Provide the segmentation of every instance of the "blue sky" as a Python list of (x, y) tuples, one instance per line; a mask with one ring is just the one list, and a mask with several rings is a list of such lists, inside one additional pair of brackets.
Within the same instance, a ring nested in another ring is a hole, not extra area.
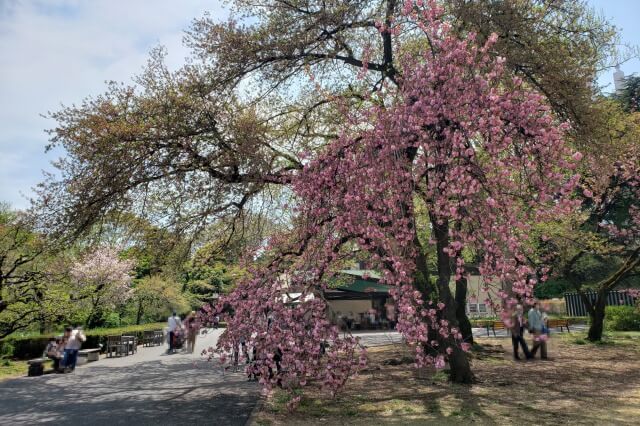
[[(149, 50), (159, 44), (165, 45), (169, 51), (168, 64), (174, 68), (179, 66), (188, 52), (181, 43), (183, 33), (193, 18), (200, 17), (207, 10), (215, 17), (224, 17), (224, 11), (216, 0), (0, 0), (0, 201), (7, 201), (17, 208), (26, 208), (32, 188), (42, 179), (42, 170), (52, 170), (50, 163), (59, 153), (43, 153), (48, 138), (44, 130), (55, 124), (40, 115), (59, 109), (61, 104), (79, 103), (84, 96), (102, 93), (105, 80), (130, 82), (131, 76), (139, 72), (144, 64)], [(592, 5), (621, 29), (623, 41), (640, 46), (640, 33), (637, 22), (640, 17), (640, 0), (588, 0)], [(627, 74), (640, 71), (640, 61), (634, 60), (623, 65), (622, 70)], [(612, 77), (610, 72), (599, 79), (601, 84), (612, 83)]]
[(61, 152), (45, 154), (44, 149), (49, 137), (44, 131), (56, 124), (40, 115), (59, 110), (61, 104), (80, 103), (84, 97), (101, 93), (107, 80), (130, 82), (133, 75), (139, 73), (146, 62), (149, 50), (159, 44), (165, 45), (169, 53), (167, 61), (174, 69), (182, 64), (189, 51), (182, 46), (183, 30), (189, 27), (191, 21), (208, 11), (214, 16), (224, 16), (217, 0), (0, 0), (0, 201), (6, 201), (16, 208), (28, 207), (27, 197), (32, 196), (31, 188), (42, 180), (42, 170), (52, 171), (51, 163)]
[[(640, 1), (636, 0), (588, 0), (588, 2), (597, 12), (605, 17), (618, 28), (621, 35), (621, 42), (636, 46), (640, 46)], [(636, 58), (621, 65), (621, 70), (627, 75), (637, 73), (640, 75), (640, 59)], [(610, 84), (613, 88), (612, 73), (608, 73), (601, 76), (599, 80), (601, 85)]]

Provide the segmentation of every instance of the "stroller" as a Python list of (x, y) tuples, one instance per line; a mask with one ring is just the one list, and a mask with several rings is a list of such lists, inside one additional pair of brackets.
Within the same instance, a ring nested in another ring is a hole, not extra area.
[[(172, 345), (174, 350), (183, 348), (185, 339), (185, 334), (184, 330), (180, 328), (176, 328), (173, 335), (173, 345)], [(170, 334), (168, 334), (168, 339), (171, 339)]]

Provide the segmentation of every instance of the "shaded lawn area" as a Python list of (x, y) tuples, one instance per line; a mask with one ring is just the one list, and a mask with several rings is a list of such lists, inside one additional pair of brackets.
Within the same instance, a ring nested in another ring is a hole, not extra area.
[[(4, 380), (17, 377), (26, 376), (28, 369), (28, 365), (26, 361), (0, 360), (0, 383)], [(47, 364), (51, 364), (48, 362), (45, 366), (45, 368), (48, 368)]]
[(257, 425), (313, 425), (320, 424), (343, 425), (387, 424), (408, 425), (437, 424), (554, 424), (562, 423), (579, 424), (638, 424), (640, 417), (640, 333), (616, 333), (601, 344), (592, 344), (584, 341), (584, 335), (563, 333), (554, 335), (549, 343), (549, 354), (551, 361), (516, 362), (512, 360), (510, 338), (479, 339), (484, 348), (473, 353), (473, 367), (479, 383), (468, 387), (448, 383), (444, 372), (414, 370), (407, 365), (387, 365), (384, 361), (392, 359), (408, 362), (409, 352), (399, 344), (369, 349), (370, 364), (367, 370), (351, 381), (340, 395), (333, 400), (316, 389), (308, 389), (296, 413), (287, 413), (285, 405), (289, 398), (285, 393), (274, 392), (266, 401), (256, 419)]

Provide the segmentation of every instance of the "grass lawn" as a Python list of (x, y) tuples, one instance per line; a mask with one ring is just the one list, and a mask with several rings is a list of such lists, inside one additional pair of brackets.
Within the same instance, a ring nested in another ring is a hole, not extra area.
[(512, 360), (510, 339), (478, 339), (484, 349), (473, 353), (473, 366), (478, 382), (470, 387), (448, 383), (444, 372), (428, 371), (418, 372), (407, 365), (392, 366), (384, 364), (384, 360), (399, 359), (409, 354), (404, 346), (394, 345), (369, 349), (370, 364), (367, 370), (349, 382), (344, 391), (333, 400), (316, 389), (308, 389), (297, 411), (288, 414), (285, 407), (288, 395), (275, 391), (266, 401), (256, 419), (257, 425), (315, 425), (319, 424), (346, 425), (392, 424), (397, 425), (446, 424), (636, 424), (640, 418), (640, 332), (609, 333), (602, 344), (592, 344), (584, 340), (584, 334), (566, 333), (553, 335), (549, 343), (549, 361), (516, 362)]
[(26, 361), (18, 361), (6, 360), (2, 359), (4, 360), (0, 360), (0, 382), (4, 380), (24, 376), (26, 376), (28, 369), (28, 365)]

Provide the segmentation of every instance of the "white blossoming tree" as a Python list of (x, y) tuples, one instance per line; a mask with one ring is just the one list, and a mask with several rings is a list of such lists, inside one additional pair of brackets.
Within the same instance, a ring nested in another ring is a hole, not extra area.
[(88, 304), (89, 312), (87, 319), (87, 326), (99, 325), (103, 312), (107, 309), (113, 309), (125, 303), (132, 295), (132, 270), (134, 266), (133, 261), (120, 258), (116, 249), (109, 247), (100, 247), (86, 254), (71, 266), (71, 277), (76, 290), (75, 299), (82, 303)]

